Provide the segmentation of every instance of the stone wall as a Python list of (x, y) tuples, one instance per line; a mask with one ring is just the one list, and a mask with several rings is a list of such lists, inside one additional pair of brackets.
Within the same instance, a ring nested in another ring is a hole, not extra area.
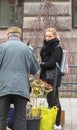
[[(35, 48), (40, 48), (42, 46), (42, 42), (44, 37), (43, 29), (44, 29), (50, 26), (52, 27), (52, 26), (56, 28), (58, 31), (60, 35), (61, 39), (61, 43), (64, 49), (67, 49), (69, 53), (69, 60), (71, 56), (71, 63), (69, 64), (77, 64), (76, 56), (77, 56), (77, 38), (77, 29), (72, 28), (72, 10), (71, 1), (65, 2), (53, 2), (50, 4), (42, 2), (25, 2), (24, 5), (24, 9), (23, 26), (23, 40), (27, 43), (29, 40), (34, 44)], [(72, 55), (72, 53), (74, 54), (75, 52), (75, 55)], [(38, 50), (38, 52), (37, 55), (39, 52)]]
[[(29, 40), (34, 44), (35, 48), (40, 48), (42, 46), (42, 42), (44, 38), (44, 36), (43, 29), (47, 28), (49, 26), (57, 27), (55, 28), (58, 29), (61, 39), (61, 43), (64, 49), (67, 49), (69, 53), (70, 52), (75, 53), (75, 56), (71, 56), (74, 57), (75, 61), (74, 63), (77, 64), (77, 59), (76, 61), (77, 53), (76, 55), (77, 49), (77, 29), (72, 28), (72, 13), (71, 7), (72, 9), (71, 2), (72, 1), (60, 2), (52, 2), (52, 4), (48, 4), (41, 2), (43, 3), (37, 2), (26, 2), (25, 0), (24, 5), (24, 13), (21, 6), (18, 12), (22, 12), (22, 14), (20, 13), (22, 16), (21, 15), (21, 19), (23, 15), (23, 20), (21, 20), (19, 20), (20, 19), (19, 14), (16, 18), (16, 26), (17, 24), (17, 18), (19, 22), (20, 25), (24, 24), (23, 25), (23, 41), (27, 43)], [(0, 43), (1, 43), (7, 39), (6, 34), (6, 28), (5, 30), (1, 30), (0, 28)], [(37, 54), (38, 56), (39, 51), (36, 49), (38, 53)], [(23, 23), (20, 22), (22, 21)]]
[[(63, 29), (70, 30), (71, 28), (71, 3), (69, 2), (64, 3), (66, 2), (62, 3), (64, 2), (59, 3), (61, 2), (54, 2), (54, 3), (52, 2), (50, 6), (48, 4), (49, 8), (48, 6), (49, 10), (49, 16), (53, 18), (54, 19), (53, 15), (55, 14), (56, 15), (56, 19), (57, 19), (59, 25), (57, 26), (61, 26)], [(29, 2), (25, 2), (24, 7), (24, 17), (23, 24), (23, 28), (31, 28), (31, 26), (35, 18), (38, 17), (39, 14), (42, 18), (44, 14), (45, 15), (46, 10), (42, 7), (45, 7), (46, 6), (44, 2), (44, 4), (42, 3), (36, 2), (38, 3), (32, 2), (27, 3)]]
[[(75, 38), (76, 40), (77, 29), (74, 30), (72, 27), (72, 19), (71, 15), (72, 17), (71, 11), (72, 13), (71, 8), (71, 1), (67, 1), (69, 2), (52, 2), (52, 4), (50, 5), (48, 5), (48, 10), (47, 10), (46, 5), (46, 4), (42, 2), (43, 3), (37, 2), (25, 2), (24, 5), (24, 10), (23, 27), (23, 37), (24, 41), (26, 41), (27, 42), (30, 38), (32, 41), (33, 37), (33, 34), (37, 34), (37, 30), (38, 32), (39, 27), (35, 27), (38, 26), (38, 22), (41, 29), (42, 26), (43, 29), (47, 27), (43, 25), (48, 23), (46, 23), (48, 18), (48, 17), (49, 14), (49, 18), (50, 16), (52, 22), (49, 23), (51, 25), (48, 26), (53, 26), (53, 23), (55, 23), (54, 26), (55, 27), (59, 29), (60, 36), (65, 39), (67, 39), (66, 43), (63, 44), (67, 44), (63, 46), (70, 51), (74, 51), (73, 47), (72, 49), (71, 47), (72, 41), (72, 37), (73, 39)], [(38, 36), (37, 40), (39, 37), (39, 33), (40, 34), (44, 34), (42, 32), (38, 33), (38, 35), (34, 35), (37, 36)], [(36, 33), (33, 33), (33, 31), (34, 29)], [(49, 12), (46, 12), (48, 11), (49, 9)], [(48, 13), (48, 15), (47, 14), (45, 13)], [(46, 21), (44, 21), (45, 19)], [(70, 39), (71, 37), (71, 41)], [(67, 43), (68, 41), (68, 45)], [(60, 31), (61, 30), (63, 31)]]
[(7, 40), (6, 30), (1, 30), (0, 28), (0, 43), (2, 43)]

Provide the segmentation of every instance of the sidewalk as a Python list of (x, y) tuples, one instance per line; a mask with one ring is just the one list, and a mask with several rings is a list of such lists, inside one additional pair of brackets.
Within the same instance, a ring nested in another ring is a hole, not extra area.
[(65, 124), (63, 128), (63, 130), (77, 130), (77, 98), (60, 98), (60, 100), (62, 108), (63, 109), (65, 110)]
[[(65, 123), (62, 129), (63, 130), (77, 130), (77, 98), (60, 98), (61, 106), (64, 111), (65, 109)], [(44, 105), (47, 105), (46, 99), (42, 98), (43, 99), (39, 98), (38, 100), (38, 104), (36, 105), (39, 105), (40, 101), (44, 103)]]

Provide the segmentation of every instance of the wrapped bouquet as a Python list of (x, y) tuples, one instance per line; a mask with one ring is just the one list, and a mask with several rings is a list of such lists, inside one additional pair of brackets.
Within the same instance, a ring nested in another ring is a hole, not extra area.
[(34, 93), (38, 94), (36, 93), (40, 93), (40, 91), (43, 91), (47, 93), (53, 90), (53, 86), (52, 85), (47, 83), (48, 82), (45, 82), (39, 78), (35, 79), (34, 77), (30, 77), (29, 82), (30, 80), (30, 86), (34, 91)]

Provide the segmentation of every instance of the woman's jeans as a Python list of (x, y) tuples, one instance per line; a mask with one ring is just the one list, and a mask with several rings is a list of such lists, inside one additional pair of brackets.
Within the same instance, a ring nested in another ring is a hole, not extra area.
[(61, 111), (61, 107), (60, 102), (58, 96), (58, 86), (56, 89), (56, 92), (54, 96), (53, 91), (47, 94), (47, 97), (48, 107), (51, 108), (54, 106), (57, 106), (59, 108), (56, 120), (55, 124), (56, 124), (57, 126), (61, 124), (60, 123)]
[(27, 99), (22, 97), (18, 95), (8, 95), (0, 97), (0, 130), (6, 130), (7, 123), (7, 119), (9, 107), (11, 103), (12, 100), (13, 102), (15, 111), (14, 114), (14, 130), (27, 130), (26, 119), (26, 109)]

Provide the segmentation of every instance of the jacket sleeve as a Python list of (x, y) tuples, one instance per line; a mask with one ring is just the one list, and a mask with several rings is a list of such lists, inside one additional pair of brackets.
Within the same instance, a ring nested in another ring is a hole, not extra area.
[(54, 51), (54, 52), (50, 58), (51, 59), (47, 62), (45, 62), (41, 63), (40, 67), (41, 65), (41, 68), (48, 69), (52, 69), (56, 66), (56, 62), (60, 63), (58, 62), (60, 61), (61, 63), (62, 55), (62, 48), (61, 47), (57, 47)]
[(0, 67), (1, 69), (2, 57), (2, 45), (0, 45)]
[(40, 67), (40, 66), (39, 62), (38, 62), (35, 54), (33, 50), (32, 49), (31, 57), (30, 70), (30, 74), (34, 75), (35, 74), (36, 74)]

